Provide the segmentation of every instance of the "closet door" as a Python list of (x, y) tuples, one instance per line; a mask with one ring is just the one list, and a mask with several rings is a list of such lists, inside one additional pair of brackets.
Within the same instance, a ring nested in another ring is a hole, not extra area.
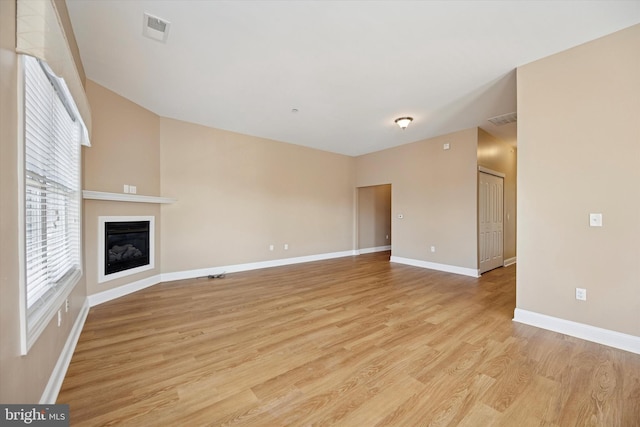
[(503, 218), (504, 212), (503, 203), (503, 178), (483, 172), (479, 172), (479, 211), (478, 215), (479, 227), (479, 269), (481, 273), (503, 266)]

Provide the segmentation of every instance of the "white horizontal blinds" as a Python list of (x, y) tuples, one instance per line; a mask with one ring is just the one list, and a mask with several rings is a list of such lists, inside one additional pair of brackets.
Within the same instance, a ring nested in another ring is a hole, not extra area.
[(80, 273), (80, 176), (80, 143), (84, 132), (82, 122), (65, 103), (74, 102), (65, 97), (63, 83), (45, 71), (46, 66), (37, 59), (25, 56), (25, 220), (26, 286), (28, 318)]

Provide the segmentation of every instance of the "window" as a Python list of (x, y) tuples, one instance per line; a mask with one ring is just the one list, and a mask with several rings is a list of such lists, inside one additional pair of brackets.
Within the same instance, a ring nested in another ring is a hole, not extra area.
[(23, 354), (25, 354), (63, 303), (81, 276), (80, 207), (80, 144), (86, 136), (86, 130), (71, 96), (63, 80), (55, 76), (44, 62), (29, 56), (22, 56), (24, 76), (24, 126), (23, 130), (24, 140), (23, 162), (24, 172), (23, 194), (24, 224), (24, 254), (23, 269), (24, 279)]

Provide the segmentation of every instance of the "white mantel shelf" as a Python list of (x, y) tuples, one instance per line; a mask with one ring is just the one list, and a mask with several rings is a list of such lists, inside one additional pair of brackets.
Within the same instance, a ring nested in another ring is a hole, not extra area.
[(172, 198), (140, 195), (136, 194), (117, 193), (101, 192), (97, 191), (83, 190), (83, 198), (87, 199), (111, 201), (128, 202), (146, 203), (165, 204), (171, 204), (176, 202), (177, 200)]

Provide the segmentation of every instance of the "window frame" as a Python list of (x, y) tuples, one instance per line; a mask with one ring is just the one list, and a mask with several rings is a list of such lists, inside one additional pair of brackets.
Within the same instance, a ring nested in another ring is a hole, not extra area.
[[(48, 284), (49, 288), (28, 308), (27, 259), (27, 152), (27, 102), (26, 98), (27, 70), (27, 55), (20, 54), (18, 64), (18, 191), (19, 244), (18, 251), (19, 262), (21, 355), (26, 355), (57, 313), (67, 310), (67, 300), (83, 276), (82, 200), (82, 163), (81, 146), (88, 137), (86, 128), (65, 83), (51, 72), (43, 61), (33, 57), (49, 80), (72, 120), (78, 120), (81, 127), (77, 147), (70, 148), (77, 151), (75, 161), (76, 182), (72, 194), (77, 207), (77, 232), (75, 244), (78, 253), (71, 255), (75, 258), (71, 263), (74, 268), (69, 268), (58, 282)], [(58, 327), (62, 316), (58, 313)]]

